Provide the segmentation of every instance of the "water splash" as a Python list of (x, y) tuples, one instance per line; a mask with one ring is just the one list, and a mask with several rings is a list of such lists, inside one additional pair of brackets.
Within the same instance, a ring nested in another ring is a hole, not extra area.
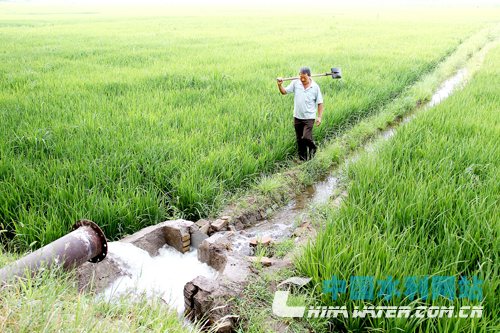
[(116, 242), (109, 243), (108, 256), (111, 256), (118, 264), (124, 275), (119, 278), (110, 286), (104, 292), (104, 296), (107, 300), (124, 295), (138, 295), (144, 293), (149, 297), (156, 296), (160, 297), (173, 307), (175, 307), (180, 315), (184, 310), (184, 299), (183, 290), (186, 283), (201, 275), (213, 279), (217, 278), (218, 272), (204, 263), (199, 262), (197, 256), (197, 250), (188, 251), (184, 254), (167, 245), (159, 250), (159, 255), (155, 257), (151, 257), (148, 252), (128, 243)]

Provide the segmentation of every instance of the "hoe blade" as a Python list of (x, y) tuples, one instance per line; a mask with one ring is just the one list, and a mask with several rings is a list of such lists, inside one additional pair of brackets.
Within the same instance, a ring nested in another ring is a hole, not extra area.
[(339, 68), (331, 68), (332, 74), (332, 78), (335, 79), (340, 79), (342, 77), (341, 73), (341, 69)]

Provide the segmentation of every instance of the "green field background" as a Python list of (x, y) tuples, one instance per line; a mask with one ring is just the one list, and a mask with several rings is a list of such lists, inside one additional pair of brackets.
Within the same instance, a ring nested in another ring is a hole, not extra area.
[(301, 66), (309, 66), (314, 73), (328, 72), (331, 67), (342, 67), (343, 80), (316, 79), (323, 92), (325, 108), (322, 125), (313, 132), (317, 141), (332, 137), (360, 119), (374, 113), (431, 70), (461, 43), (491, 21), (491, 11), (461, 13), (460, 19), (444, 14), (438, 24), (415, 9), (398, 12), (339, 10), (298, 13), (286, 10), (278, 12), (234, 10), (196, 12), (160, 8), (146, 11), (32, 7), (1, 4), (0, 9), (0, 218), (3, 239), (14, 238), (22, 248), (46, 244), (65, 234), (77, 219), (86, 218), (98, 222), (110, 240), (176, 215), (194, 219), (214, 212), (229, 194), (252, 183), (257, 176), (276, 171), (280, 163), (292, 159), (296, 150), (292, 122), (293, 97), (279, 95), (275, 78), (295, 76)]

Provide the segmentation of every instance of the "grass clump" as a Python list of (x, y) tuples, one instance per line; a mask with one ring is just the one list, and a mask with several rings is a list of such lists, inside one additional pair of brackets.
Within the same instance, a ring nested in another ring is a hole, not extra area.
[[(235, 308), (238, 314), (240, 314), (240, 319), (236, 328), (236, 332), (272, 333), (286, 329), (286, 332), (311, 332), (324, 333), (331, 332), (331, 327), (328, 322), (320, 318), (282, 318), (275, 315), (272, 310), (272, 306), (275, 292), (279, 283), (291, 277), (298, 276), (299, 273), (293, 269), (268, 272), (264, 270), (259, 271), (259, 275), (251, 279), (245, 287), (243, 291), (235, 300)], [(306, 306), (313, 305), (318, 301), (316, 296), (307, 289), (302, 287), (297, 288), (288, 285), (279, 287), (279, 290), (288, 290), (290, 293), (287, 301), (287, 305), (292, 306)]]
[(296, 245), (293, 239), (289, 238), (285, 238), (266, 245), (264, 245), (258, 241), (257, 245), (254, 249), (254, 255), (259, 258), (264, 257), (280, 259), (284, 257), (289, 253), (295, 249)]

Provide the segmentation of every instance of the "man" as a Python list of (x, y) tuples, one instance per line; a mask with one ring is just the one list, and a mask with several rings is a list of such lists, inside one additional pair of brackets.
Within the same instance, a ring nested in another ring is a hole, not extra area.
[[(323, 109), (323, 101), (321, 92), (319, 87), (311, 78), (311, 73), (309, 67), (302, 67), (299, 72), (300, 80), (293, 80), (285, 89), (282, 85), (283, 81), (281, 77), (276, 80), (281, 94), (285, 95), (294, 93), (294, 123), (298, 148), (299, 158), (303, 161), (313, 158), (317, 148), (312, 135), (315, 118), (317, 127), (321, 124), (321, 120)], [(306, 149), (309, 148), (309, 156)]]

